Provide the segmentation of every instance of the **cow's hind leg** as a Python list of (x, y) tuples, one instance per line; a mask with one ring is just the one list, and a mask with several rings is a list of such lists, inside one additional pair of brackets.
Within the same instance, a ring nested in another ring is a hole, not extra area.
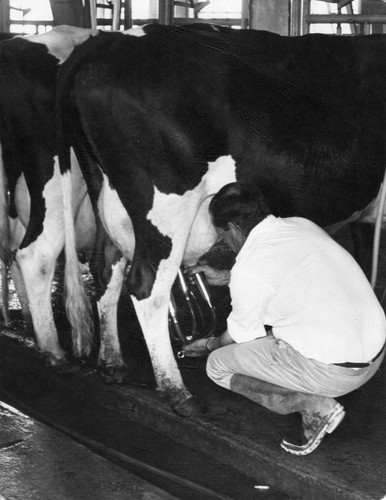
[(29, 308), (32, 318), (37, 344), (42, 353), (44, 353), (49, 363), (55, 366), (62, 364), (65, 360), (65, 354), (60, 345), (54, 320), (51, 304), (51, 286), (55, 269), (56, 255), (50, 245), (41, 235), (35, 242), (24, 248), (17, 251), (16, 256), (16, 260), (20, 268), (23, 278), (28, 299)]
[(100, 348), (98, 362), (101, 375), (107, 383), (122, 383), (126, 382), (128, 374), (128, 369), (123, 360), (121, 349), (118, 336), (118, 327), (117, 320), (118, 304), (122, 287), (127, 259), (121, 256), (111, 265), (111, 277), (103, 294), (97, 302), (100, 326)]
[(151, 295), (148, 299), (138, 301), (133, 296), (133, 302), (144, 336), (151, 360), (159, 394), (162, 399), (167, 399), (176, 413), (182, 416), (191, 416), (205, 411), (205, 406), (186, 389), (176, 362), (171, 345), (168, 324), (168, 316), (170, 293), (171, 287), (178, 270), (178, 265), (172, 266), (167, 269), (161, 264)]
[(27, 293), (22, 274), (18, 264), (15, 260), (11, 265), (10, 270), (10, 275), (14, 285), (17, 296), (19, 300), (22, 312), (27, 329), (29, 334), (33, 335), (33, 323), (31, 313), (29, 306)]
[[(28, 302), (28, 298), (24, 281), (19, 264), (15, 259), (13, 259), (9, 269), (10, 273), (21, 308), (28, 332), (33, 336), (33, 324)], [(25, 229), (19, 217), (9, 220), (10, 230), (10, 243), (12, 252), (16, 252), (20, 245), (25, 233)]]

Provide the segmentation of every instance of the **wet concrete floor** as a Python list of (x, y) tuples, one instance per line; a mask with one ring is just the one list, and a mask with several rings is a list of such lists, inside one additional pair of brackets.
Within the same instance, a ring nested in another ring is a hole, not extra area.
[(130, 498), (141, 500), (172, 500), (176, 498), (159, 488), (99, 456), (60, 433), (30, 418), (4, 403), (0, 402), (0, 494), (7, 500), (52, 500), (89, 499), (102, 500), (110, 498), (126, 500)]
[[(106, 447), (113, 450), (157, 468), (196, 483), (229, 499), (262, 500), (284, 500), (288, 497), (262, 484), (256, 478), (248, 477), (220, 461), (178, 443), (142, 424), (131, 417), (116, 411), (108, 405), (104, 406), (91, 398), (70, 390), (66, 383), (57, 385), (51, 375), (45, 376), (36, 373), (28, 386), (22, 384), (26, 377), (15, 376), (11, 385), (3, 381), (2, 388), (7, 387), (11, 392), (0, 390), (0, 397), (8, 403), (18, 406), (22, 400), (20, 408), (51, 426), (59, 426), (59, 430), (66, 429), (89, 440), (95, 441)], [(129, 469), (139, 476), (176, 497), (186, 500), (213, 500), (203, 492), (188, 489), (186, 485), (170, 483), (167, 478), (155, 476), (147, 469), (143, 470), (129, 464)], [(262, 486), (264, 493), (259, 494)], [(78, 500), (74, 495), (73, 500)]]

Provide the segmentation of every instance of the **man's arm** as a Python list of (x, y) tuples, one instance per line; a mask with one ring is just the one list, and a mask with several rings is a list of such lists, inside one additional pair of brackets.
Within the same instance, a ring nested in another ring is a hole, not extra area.
[(206, 264), (196, 264), (188, 269), (188, 274), (191, 275), (195, 273), (203, 272), (207, 280), (209, 285), (216, 286), (225, 286), (229, 285), (230, 277), (230, 270), (220, 270), (212, 267)]
[(190, 357), (198, 357), (207, 355), (214, 350), (220, 347), (228, 345), (234, 343), (227, 330), (217, 337), (213, 336), (207, 338), (199, 339), (192, 343), (184, 347), (185, 356)]
[[(185, 355), (189, 357), (196, 357), (208, 355), (213, 350), (226, 345), (236, 342), (246, 342), (261, 337), (266, 336), (266, 331), (264, 325), (264, 317), (267, 304), (272, 294), (272, 289), (263, 282), (253, 277), (250, 273), (243, 271), (238, 271), (236, 274), (232, 273), (232, 282), (230, 285), (232, 301), (232, 311), (228, 318), (228, 328), (232, 333), (232, 337), (227, 329), (220, 337), (212, 337), (204, 339), (200, 339), (184, 347)], [(201, 267), (206, 267), (213, 269), (208, 266), (194, 266), (195, 270)]]

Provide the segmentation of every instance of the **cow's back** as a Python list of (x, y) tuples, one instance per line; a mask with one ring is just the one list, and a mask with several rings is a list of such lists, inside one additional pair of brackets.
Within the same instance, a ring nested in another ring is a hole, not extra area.
[[(64, 75), (71, 73), (78, 97), (75, 106), (86, 107), (94, 142), (107, 143), (106, 137), (112, 129), (118, 132), (115, 142), (122, 144), (122, 155), (129, 159), (126, 178), (131, 178), (131, 172), (147, 171), (149, 179), (149, 197), (153, 182), (163, 192), (182, 193), (198, 185), (210, 162), (228, 153), (236, 160), (238, 181), (261, 186), (271, 198), (276, 213), (280, 215), (303, 215), (324, 226), (348, 217), (357, 210), (362, 209), (376, 196), (383, 174), (385, 159), (384, 143), (385, 131), (385, 66), (384, 57), (385, 37), (337, 37), (325, 35), (309, 35), (302, 37), (283, 37), (272, 33), (249, 30), (208, 30), (151, 25), (144, 28), (144, 37), (109, 33), (85, 43), (71, 57)], [(109, 179), (119, 192), (122, 172), (114, 172), (103, 159), (100, 166), (109, 169)], [(128, 199), (127, 186), (121, 195)], [(132, 178), (133, 194), (138, 191)], [(127, 201), (128, 212), (135, 210)]]

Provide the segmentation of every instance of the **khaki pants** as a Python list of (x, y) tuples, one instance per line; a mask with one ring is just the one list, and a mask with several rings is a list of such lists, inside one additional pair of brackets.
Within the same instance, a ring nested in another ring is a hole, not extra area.
[(230, 382), (233, 374), (241, 374), (296, 391), (328, 397), (337, 397), (348, 393), (358, 388), (368, 381), (376, 372), (380, 366), (384, 357), (384, 352), (369, 367), (355, 368), (349, 368), (337, 366), (333, 364), (327, 364), (311, 359), (306, 358), (284, 341), (275, 339), (272, 335), (240, 344), (235, 343), (215, 350), (209, 356), (207, 364), (207, 374), (214, 382), (223, 387), (230, 389)]

